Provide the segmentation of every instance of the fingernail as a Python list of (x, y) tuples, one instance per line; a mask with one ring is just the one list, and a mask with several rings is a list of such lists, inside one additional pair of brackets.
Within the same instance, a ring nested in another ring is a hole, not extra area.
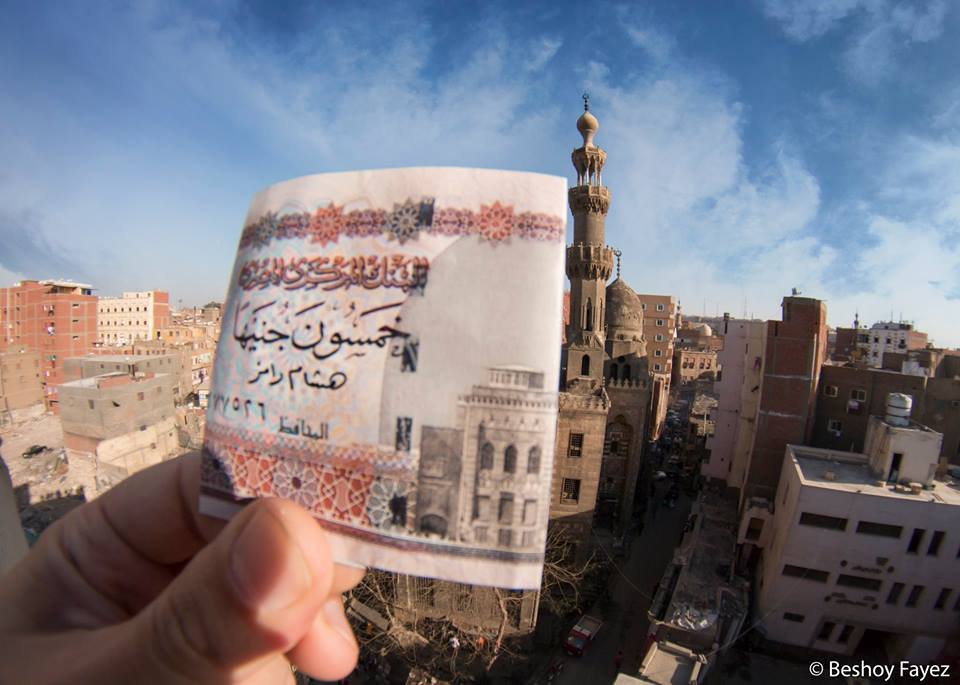
[(322, 607), (322, 611), (327, 622), (330, 627), (340, 634), (352, 645), (357, 644), (351, 627), (345, 613), (341, 599), (337, 596), (326, 601)]
[(312, 580), (309, 568), (297, 543), (291, 537), (278, 519), (269, 511), (259, 510), (242, 530), (232, 546), (230, 564), (234, 583), (241, 601), (251, 609), (274, 611), (290, 607), (309, 590)]

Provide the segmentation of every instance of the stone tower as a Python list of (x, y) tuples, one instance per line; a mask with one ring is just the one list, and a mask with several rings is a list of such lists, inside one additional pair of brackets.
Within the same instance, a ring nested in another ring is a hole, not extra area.
[(583, 138), (583, 146), (574, 150), (572, 154), (573, 165), (577, 172), (577, 183), (568, 190), (569, 205), (574, 219), (573, 244), (567, 247), (566, 272), (570, 282), (570, 323), (567, 330), (567, 342), (564, 355), (566, 363), (565, 386), (580, 376), (599, 380), (603, 377), (605, 333), (604, 329), (605, 285), (612, 272), (614, 256), (613, 250), (605, 245), (605, 219), (610, 203), (610, 191), (601, 184), (601, 173), (607, 154), (592, 142), (600, 123), (589, 111), (588, 97), (584, 96), (584, 112), (577, 121), (577, 127)]

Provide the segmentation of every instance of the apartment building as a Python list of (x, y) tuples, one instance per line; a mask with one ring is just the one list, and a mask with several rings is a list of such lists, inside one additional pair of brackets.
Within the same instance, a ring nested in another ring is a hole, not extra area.
[(762, 617), (762, 630), (769, 640), (845, 655), (875, 654), (881, 649), (892, 663), (902, 659), (921, 664), (935, 659), (960, 620), (960, 536), (956, 524), (960, 517), (960, 482), (935, 477), (942, 435), (909, 419), (909, 398), (891, 394), (886, 415), (869, 417), (865, 453), (787, 445), (773, 506), (746, 510), (738, 538), (745, 547), (756, 546), (760, 551), (757, 615)]
[(48, 410), (58, 411), (57, 387), (63, 382), (62, 369), (63, 360), (69, 357), (85, 355), (92, 349), (96, 340), (97, 314), (97, 297), (92, 294), (93, 286), (62, 280), (24, 280), (13, 286), (0, 289), (0, 352), (16, 347), (38, 352), (44, 400)]
[(45, 408), (40, 361), (40, 354), (21, 345), (10, 348), (5, 352), (0, 352), (0, 425), (17, 422), (43, 412)]
[(99, 299), (97, 311), (98, 341), (104, 345), (123, 345), (138, 341), (157, 339), (158, 331), (167, 327), (170, 322), (169, 294), (163, 291), (153, 290), (140, 292), (125, 292), (119, 297), (103, 297)]

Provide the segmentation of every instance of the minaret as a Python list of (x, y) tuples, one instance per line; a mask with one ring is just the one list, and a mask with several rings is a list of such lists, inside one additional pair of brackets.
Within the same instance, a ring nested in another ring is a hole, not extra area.
[(568, 191), (569, 205), (574, 218), (573, 244), (567, 247), (566, 272), (570, 282), (570, 323), (567, 330), (566, 361), (566, 383), (578, 377), (584, 376), (601, 381), (603, 374), (605, 332), (604, 328), (605, 285), (611, 274), (614, 261), (614, 251), (605, 245), (605, 217), (609, 208), (610, 198), (609, 190), (601, 184), (601, 173), (607, 154), (592, 142), (600, 123), (589, 111), (589, 98), (584, 94), (584, 112), (577, 121), (577, 127), (583, 138), (583, 146), (574, 150), (572, 154), (573, 165), (577, 172), (577, 184)]

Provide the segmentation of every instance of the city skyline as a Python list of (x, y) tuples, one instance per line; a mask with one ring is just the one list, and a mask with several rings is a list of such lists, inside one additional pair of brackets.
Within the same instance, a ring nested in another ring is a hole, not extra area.
[(784, 3), (769, 2), (688, 9), (655, 2), (633, 9), (602, 4), (588, 23), (569, 22), (569, 8), (447, 7), (425, 4), (399, 10), (291, 5), (279, 10), (229, 2), (203, 12), (176, 3), (163, 9), (115, 7), (14, 8), (3, 30), (0, 81), (11, 95), (0, 106), (7, 125), (0, 141), (9, 169), (0, 179), (0, 278), (6, 286), (22, 278), (71, 278), (93, 284), (101, 295), (153, 288), (169, 289), (172, 303), (221, 302), (248, 201), (257, 190), (278, 181), (313, 172), (411, 165), (490, 166), (572, 176), (566, 152), (578, 143), (570, 120), (586, 90), (601, 125), (596, 142), (610, 153), (603, 179), (616, 198), (608, 220), (608, 241), (625, 254), (624, 280), (641, 290), (674, 294), (688, 314), (728, 312), (777, 319), (779, 298), (794, 288), (827, 302), (830, 325), (849, 327), (857, 310), (863, 323), (906, 317), (941, 346), (960, 346), (960, 328), (950, 313), (960, 299), (959, 175), (960, 82), (949, 70), (960, 50), (948, 37), (960, 27), (960, 13), (939, 1), (918, 9), (889, 2)]

